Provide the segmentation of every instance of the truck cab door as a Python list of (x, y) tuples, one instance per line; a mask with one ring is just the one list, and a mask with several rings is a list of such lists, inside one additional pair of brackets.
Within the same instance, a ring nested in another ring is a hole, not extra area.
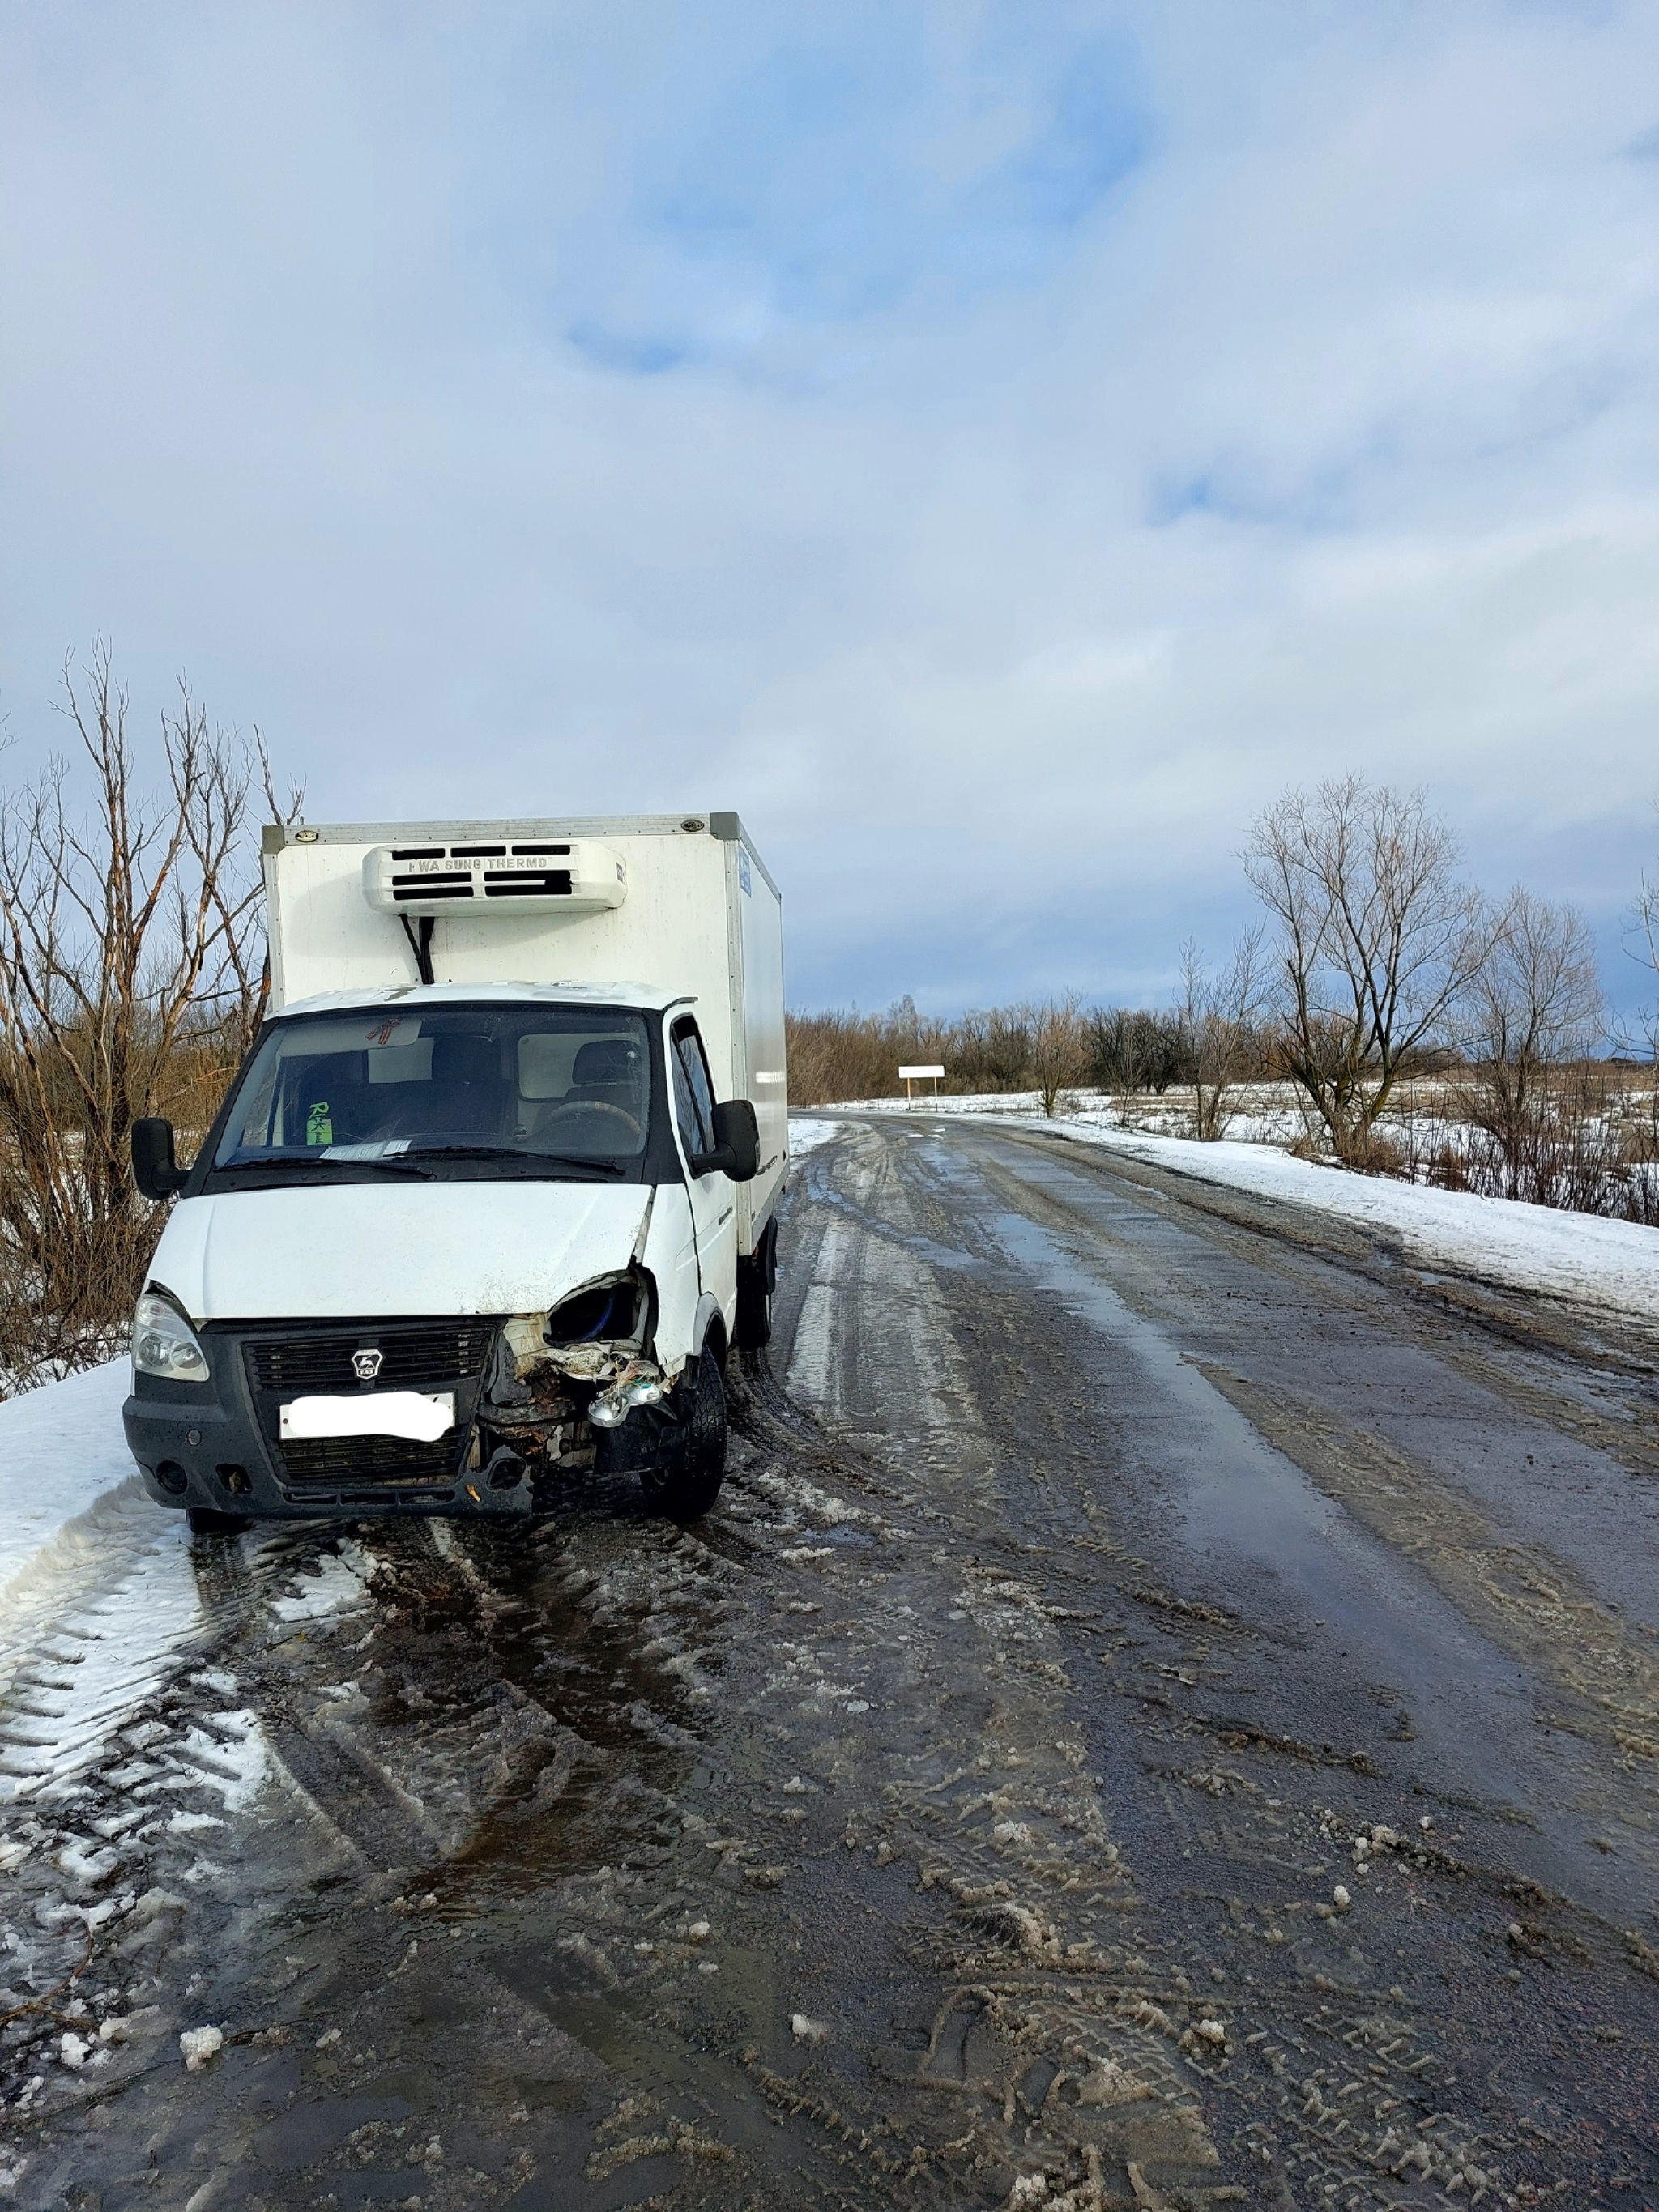
[(714, 1094), (702, 1043), (693, 1016), (679, 1015), (671, 1024), (668, 1055), (677, 1131), (686, 1165), (687, 1184), (696, 1234), (702, 1290), (717, 1301), (726, 1324), (728, 1341), (735, 1312), (737, 1277), (737, 1186), (720, 1170), (698, 1176), (692, 1172), (690, 1161), (714, 1150), (713, 1115)]

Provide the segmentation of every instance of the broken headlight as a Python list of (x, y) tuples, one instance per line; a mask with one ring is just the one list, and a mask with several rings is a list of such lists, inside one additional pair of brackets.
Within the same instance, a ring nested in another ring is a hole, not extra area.
[(667, 1395), (667, 1386), (659, 1370), (646, 1361), (634, 1361), (613, 1385), (594, 1396), (588, 1409), (588, 1419), (593, 1425), (606, 1428), (619, 1426), (635, 1408), (659, 1404)]
[(550, 1312), (544, 1327), (545, 1342), (555, 1346), (626, 1340), (635, 1336), (641, 1285), (633, 1276), (623, 1276), (573, 1294)]
[(135, 1311), (131, 1347), (134, 1371), (188, 1382), (208, 1382), (210, 1371), (201, 1344), (182, 1311), (167, 1294), (153, 1287), (142, 1293)]

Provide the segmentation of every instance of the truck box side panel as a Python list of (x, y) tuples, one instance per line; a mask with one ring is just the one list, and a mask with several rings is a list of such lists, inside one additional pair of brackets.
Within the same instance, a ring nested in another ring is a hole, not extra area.
[(769, 880), (741, 842), (732, 847), (732, 907), (738, 920), (738, 945), (732, 968), (743, 1044), (741, 1092), (754, 1103), (759, 1129), (760, 1173), (739, 1192), (740, 1248), (749, 1252), (775, 1207), (787, 1173), (787, 1127), (781, 902)]

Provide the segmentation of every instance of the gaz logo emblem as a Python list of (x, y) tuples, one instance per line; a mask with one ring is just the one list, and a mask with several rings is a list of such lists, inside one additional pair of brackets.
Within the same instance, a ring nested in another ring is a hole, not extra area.
[(361, 1382), (373, 1382), (379, 1376), (383, 1360), (383, 1353), (378, 1347), (358, 1350), (352, 1356), (352, 1364), (356, 1378)]

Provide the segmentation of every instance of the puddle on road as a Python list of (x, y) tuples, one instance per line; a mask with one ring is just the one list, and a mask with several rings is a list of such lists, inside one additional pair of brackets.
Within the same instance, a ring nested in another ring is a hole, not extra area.
[(1028, 1216), (1004, 1212), (994, 1217), (996, 1233), (1021, 1268), (1143, 1370), (1158, 1397), (1138, 1413), (1132, 1397), (1109, 1414), (1127, 1448), (1164, 1475), (1182, 1537), (1194, 1560), (1215, 1574), (1218, 1595), (1236, 1603), (1239, 1563), (1254, 1561), (1279, 1597), (1255, 1609), (1307, 1637), (1314, 1648), (1341, 1646), (1346, 1673), (1385, 1680), (1405, 1692), (1425, 1760), (1448, 1782), (1497, 1808), (1526, 1803), (1539, 1833), (1516, 1833), (1511, 1855), (1538, 1878), (1623, 1921), (1649, 1909), (1652, 1893), (1642, 1873), (1591, 1849), (1597, 1828), (1580, 1808), (1596, 1791), (1596, 1767), (1574, 1737), (1558, 1735), (1541, 1743), (1534, 1717), (1545, 1693), (1536, 1679), (1473, 1632), (1427, 1577), (1382, 1543), (1260, 1433), (1157, 1324), (1136, 1314), (1080, 1260)]

